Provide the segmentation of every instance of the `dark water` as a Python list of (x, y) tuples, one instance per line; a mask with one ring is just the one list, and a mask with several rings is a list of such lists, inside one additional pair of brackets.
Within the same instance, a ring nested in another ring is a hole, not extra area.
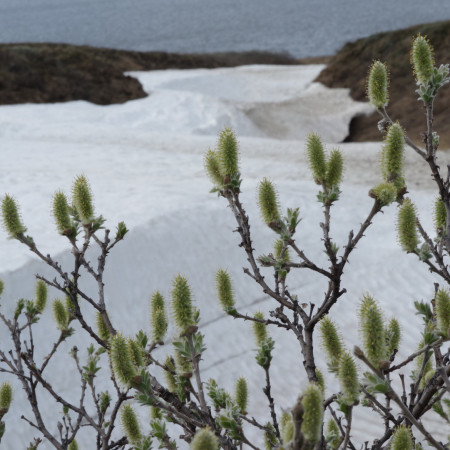
[(201, 52), (259, 50), (286, 52), (299, 57), (333, 54), (346, 42), (381, 31), (403, 28), (414, 24), (450, 19), (450, 0), (226, 0), (0, 0), (0, 42), (60, 42), (139, 50), (163, 50), (173, 52)]

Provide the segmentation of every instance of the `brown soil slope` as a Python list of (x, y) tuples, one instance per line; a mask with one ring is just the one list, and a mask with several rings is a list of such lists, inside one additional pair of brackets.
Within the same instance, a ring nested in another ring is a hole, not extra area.
[(295, 64), (299, 62), (289, 56), (262, 52), (224, 53), (201, 55), (171, 54), (163, 52), (137, 52), (57, 44), (2, 44), (0, 48), (0, 104), (61, 102), (73, 100), (84, 100), (99, 104), (121, 103), (130, 100), (147, 96), (138, 81), (132, 77), (126, 76), (122, 72), (136, 70), (151, 70), (232, 67), (245, 64)]
[[(378, 59), (388, 64), (390, 71), (390, 102), (387, 109), (392, 119), (399, 121), (406, 129), (410, 137), (417, 142), (421, 141), (420, 133), (425, 129), (424, 113), (422, 103), (417, 101), (416, 86), (410, 63), (410, 49), (412, 38), (419, 33), (428, 37), (435, 50), (435, 61), (437, 65), (450, 63), (450, 21), (417, 26), (402, 30), (378, 34), (345, 45), (339, 53), (332, 57), (328, 66), (319, 76), (317, 80), (330, 87), (343, 87), (350, 88), (352, 97), (356, 100), (366, 101), (366, 79), (369, 66), (374, 59)], [(435, 117), (434, 126), (441, 138), (441, 147), (450, 148), (450, 84), (440, 90), (435, 102)], [(377, 128), (377, 123), (380, 118), (378, 112), (370, 116), (355, 118), (351, 125), (348, 141), (357, 141), (380, 140), (381, 136)]]

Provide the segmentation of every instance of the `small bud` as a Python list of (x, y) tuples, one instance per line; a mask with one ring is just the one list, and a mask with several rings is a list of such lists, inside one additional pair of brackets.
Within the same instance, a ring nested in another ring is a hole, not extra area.
[(126, 224), (122, 221), (118, 223), (116, 231), (116, 240), (122, 240), (129, 230), (127, 229)]
[(427, 39), (419, 34), (414, 40), (412, 45), (411, 54), (411, 62), (416, 76), (417, 84), (427, 84), (431, 78), (433, 74), (434, 62), (433, 52), (432, 48)]
[(239, 157), (238, 144), (234, 133), (230, 128), (226, 128), (220, 133), (217, 147), (218, 149), (218, 156), (220, 167), (220, 173), (226, 176), (230, 176), (231, 177), (239, 173)]
[(108, 391), (105, 391), (101, 393), (100, 398), (100, 403), (99, 401), (100, 406), (100, 410), (103, 415), (104, 415), (110, 405), (111, 401), (111, 399), (110, 395)]
[(213, 432), (208, 428), (201, 429), (196, 433), (190, 445), (190, 450), (219, 450), (219, 446), (217, 438)]
[(403, 201), (398, 213), (397, 226), (398, 238), (401, 246), (404, 251), (409, 252), (415, 251), (419, 244), (416, 219), (417, 221), (416, 213), (416, 209), (413, 203), (408, 198)]
[(339, 149), (333, 149), (331, 153), (327, 163), (326, 182), (327, 187), (331, 188), (334, 187), (339, 187), (342, 180), (343, 171), (344, 165), (342, 153)]
[(384, 178), (387, 183), (393, 183), (397, 189), (402, 189), (405, 185), (403, 174), (405, 138), (404, 131), (398, 123), (395, 123), (390, 126), (384, 139), (381, 162), (382, 164), (382, 173)]
[(403, 424), (395, 429), (392, 439), (390, 447), (391, 450), (414, 450), (414, 445), (411, 430)]
[(377, 108), (383, 108), (388, 104), (389, 100), (389, 83), (388, 72), (385, 64), (379, 61), (374, 61), (371, 66), (367, 83), (367, 95), (369, 100), (371, 104)]
[(0, 387), (0, 410), (5, 409), (5, 410), (9, 410), (12, 400), (13, 396), (12, 393), (12, 389), (11, 385), (7, 382), (3, 382)]
[(238, 378), (238, 379), (236, 383), (235, 394), (236, 404), (240, 410), (241, 414), (245, 414), (247, 410), (248, 395), (248, 391), (246, 379), (242, 377)]
[(72, 190), (73, 196), (73, 203), (75, 208), (82, 223), (85, 224), (91, 223), (94, 219), (93, 199), (90, 187), (86, 177), (81, 175), (76, 178), (74, 182)]
[(322, 184), (325, 182), (327, 174), (327, 168), (325, 152), (320, 137), (316, 134), (313, 133), (308, 136), (307, 141), (307, 156), (312, 174), (314, 179), (317, 184)]
[(127, 404), (123, 404), (121, 411), (121, 417), (124, 430), (129, 442), (132, 444), (138, 444), (141, 439), (142, 435), (141, 436), (140, 426), (136, 415), (133, 409), (130, 405), (126, 403)]
[(45, 308), (47, 300), (47, 287), (46, 283), (42, 280), (38, 280), (36, 284), (35, 292), (36, 298), (34, 303), (35, 303), (36, 310), (40, 313), (42, 313)]
[(398, 195), (396, 186), (390, 182), (381, 182), (370, 191), (369, 195), (375, 198), (380, 202), (382, 206), (386, 206), (390, 204), (396, 200)]
[(446, 337), (450, 337), (450, 295), (448, 290), (439, 289), (435, 297), (435, 307), (437, 323), (437, 327), (442, 334)]
[(204, 158), (204, 166), (207, 174), (214, 185), (218, 187), (222, 187), (224, 183), (225, 174), (221, 172), (219, 157), (219, 152), (209, 149)]
[(55, 299), (53, 303), (53, 313), (57, 326), (61, 331), (65, 331), (68, 329), (69, 319), (68, 313), (66, 308), (64, 304), (61, 300), (57, 299)]
[(159, 342), (163, 341), (168, 327), (168, 322), (166, 313), (165, 308), (165, 303), (164, 298), (160, 292), (156, 291), (153, 295), (151, 299), (151, 319), (153, 342)]
[(329, 360), (330, 366), (337, 367), (338, 361), (343, 350), (342, 341), (338, 333), (335, 325), (333, 321), (328, 316), (324, 316), (320, 323), (320, 331), (322, 339), (322, 343), (327, 355)]
[[(267, 333), (266, 324), (261, 322), (258, 322), (254, 321), (253, 324), (253, 329), (255, 337), (256, 343), (259, 347), (267, 338)], [(254, 318), (257, 319), (264, 320), (264, 316), (262, 312), (258, 312), (254, 314)]]
[(133, 356), (126, 339), (119, 333), (111, 338), (110, 355), (114, 372), (120, 381), (125, 385), (129, 385), (131, 381), (136, 374), (135, 368), (133, 364)]
[(446, 231), (447, 214), (445, 204), (439, 196), (435, 201), (434, 208), (434, 223), (436, 231), (439, 234), (445, 235)]
[(232, 310), (235, 306), (234, 294), (229, 273), (225, 270), (219, 269), (216, 275), (216, 284), (218, 296), (219, 301), (222, 307), (225, 312)]
[(321, 438), (323, 417), (324, 412), (323, 405), (323, 397), (320, 389), (316, 384), (312, 383), (303, 391), (302, 405), (304, 409), (301, 431), (304, 436), (309, 442), (314, 443), (318, 442)]
[(331, 450), (337, 450), (339, 447), (343, 439), (340, 433), (339, 427), (338, 426), (335, 420), (331, 418), (328, 422), (327, 425), (326, 436), (326, 440), (330, 446)]
[(347, 405), (353, 405), (358, 402), (359, 394), (359, 386), (357, 370), (356, 365), (351, 355), (347, 352), (343, 352), (341, 356), (339, 361), (338, 376), (340, 384), (340, 388), (342, 393), (344, 397), (344, 400)]
[[(275, 241), (274, 246), (274, 255), (276, 259), (281, 259), (281, 253), (283, 249), (283, 241), (279, 239)], [(283, 254), (282, 261), (286, 263), (291, 262), (289, 248), (285, 248), (285, 250)]]
[(276, 224), (281, 221), (279, 210), (278, 196), (272, 182), (265, 178), (259, 183), (258, 194), (258, 201), (261, 214), (264, 221), (267, 225)]
[[(176, 380), (175, 376), (170, 372), (164, 369), (164, 373), (168, 390), (172, 393), (176, 393), (177, 389)], [(175, 363), (172, 357), (168, 356), (167, 356), (164, 364), (170, 371), (175, 372)]]
[(96, 319), (97, 331), (100, 338), (105, 341), (108, 341), (110, 337), (110, 333), (108, 328), (100, 312), (96, 312)]
[(70, 450), (78, 450), (79, 448), (79, 447), (76, 440), (74, 438), (68, 446), (67, 449)]
[(178, 275), (173, 282), (172, 297), (172, 304), (175, 321), (180, 331), (182, 335), (188, 327), (194, 324), (193, 311), (191, 295), (191, 290), (187, 281), (182, 275)]
[(399, 322), (396, 318), (392, 318), (389, 323), (387, 329), (385, 330), (386, 342), (386, 349), (387, 347), (386, 359), (389, 359), (394, 352), (394, 351), (399, 349), (399, 347), (401, 336), (401, 331)]
[(2, 201), (2, 213), (3, 225), (5, 229), (8, 233), (11, 239), (15, 238), (19, 235), (23, 235), (26, 231), (26, 227), (22, 224), (18, 207), (14, 198), (8, 195), (5, 195)]
[(287, 411), (283, 411), (281, 417), (281, 419), (280, 423), (281, 427), (280, 432), (283, 445), (287, 445), (290, 441), (291, 442), (294, 436), (294, 431), (293, 420), (291, 412)]
[(359, 311), (360, 327), (365, 353), (368, 359), (375, 367), (379, 367), (379, 362), (385, 358), (386, 354), (386, 344), (384, 330), (384, 320), (380, 309), (376, 301), (368, 295), (365, 295), (361, 302)]
[(60, 234), (65, 234), (72, 229), (73, 225), (70, 216), (69, 212), (70, 210), (67, 199), (64, 193), (59, 191), (55, 193), (53, 201), (53, 215), (56, 223), (57, 229)]

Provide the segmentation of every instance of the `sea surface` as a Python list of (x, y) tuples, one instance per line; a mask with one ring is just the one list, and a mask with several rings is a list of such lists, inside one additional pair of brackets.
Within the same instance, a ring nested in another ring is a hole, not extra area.
[(260, 50), (279, 52), (287, 52), (296, 57), (316, 56), (333, 54), (346, 42), (378, 32), (402, 28), (421, 23), (450, 19), (450, 0), (225, 0), (0, 0), (0, 42), (59, 42), (143, 51), (160, 50), (179, 53)]

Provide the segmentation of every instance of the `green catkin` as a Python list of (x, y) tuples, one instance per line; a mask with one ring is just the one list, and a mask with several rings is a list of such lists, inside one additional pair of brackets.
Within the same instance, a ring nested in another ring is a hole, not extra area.
[(419, 241), (417, 227), (417, 218), (415, 205), (408, 198), (403, 201), (403, 203), (399, 209), (397, 221), (397, 231), (400, 244), (403, 250), (407, 252), (412, 252), (416, 250), (419, 244)]
[(121, 414), (122, 424), (126, 435), (128, 439), (131, 444), (138, 444), (141, 439), (142, 435), (141, 436), (140, 426), (136, 415), (133, 409), (130, 405), (126, 403), (122, 406), (121, 410)]
[(171, 371), (164, 370), (164, 373), (168, 390), (172, 393), (176, 393), (177, 389), (177, 385), (175, 375), (169, 371), (175, 372), (176, 369), (174, 360), (171, 356), (167, 356), (164, 365)]
[(389, 323), (387, 329), (385, 330), (386, 344), (386, 359), (389, 360), (394, 351), (399, 349), (399, 347), (401, 336), (401, 330), (400, 325), (397, 319), (392, 318)]
[(100, 398), (100, 410), (103, 416), (110, 405), (111, 401), (111, 399), (110, 395), (108, 391), (105, 391), (101, 393)]
[(439, 289), (435, 297), (435, 309), (437, 325), (438, 330), (446, 337), (450, 337), (450, 294), (448, 290), (443, 289)]
[(240, 377), (236, 382), (235, 392), (235, 396), (236, 404), (240, 410), (241, 414), (245, 414), (247, 410), (248, 398), (248, 393), (247, 382), (245, 378), (244, 377)]
[(405, 137), (404, 132), (398, 122), (390, 126), (383, 141), (382, 154), (382, 173), (386, 183), (393, 183), (398, 190), (404, 188), (405, 183), (403, 175), (404, 157)]
[(188, 327), (194, 324), (193, 313), (194, 313), (192, 303), (191, 294), (191, 290), (187, 281), (182, 275), (178, 275), (173, 282), (172, 297), (172, 304), (175, 321), (182, 335)]
[(311, 383), (305, 390), (303, 393), (302, 404), (304, 410), (302, 423), (301, 427), (301, 431), (304, 436), (309, 442), (314, 443), (318, 442), (321, 438), (323, 417), (324, 412), (323, 407), (323, 397), (320, 388), (315, 383)]
[(7, 194), (3, 197), (2, 204), (2, 218), (4, 229), (8, 232), (10, 239), (16, 238), (26, 232), (26, 228), (21, 221), (19, 209), (14, 198)]
[(111, 338), (110, 355), (114, 373), (123, 385), (128, 386), (136, 374), (136, 370), (133, 364), (133, 355), (126, 339), (122, 334), (118, 333)]
[(3, 280), (0, 280), (0, 295), (2, 295), (4, 288), (4, 284)]
[(259, 183), (258, 194), (258, 202), (262, 218), (267, 225), (279, 223), (281, 219), (279, 208), (278, 196), (273, 184), (270, 180), (265, 178)]
[(384, 330), (384, 323), (381, 311), (376, 301), (370, 295), (365, 295), (361, 302), (359, 311), (360, 327), (365, 353), (367, 358), (375, 367), (379, 367), (379, 362), (383, 360), (386, 356), (386, 346)]
[(108, 341), (110, 337), (110, 333), (108, 328), (105, 323), (103, 318), (100, 312), (96, 312), (96, 319), (97, 331), (100, 338), (105, 341)]
[(315, 371), (317, 380), (317, 383), (321, 390), (323, 395), (325, 394), (325, 381), (324, 376), (321, 370), (320, 370), (316, 367)]
[(382, 206), (386, 206), (390, 204), (396, 200), (397, 196), (397, 187), (393, 183), (387, 182), (381, 182), (371, 190), (371, 194), (380, 202)]
[(53, 201), (53, 214), (57, 228), (57, 229), (60, 234), (64, 234), (68, 232), (72, 227), (72, 223), (70, 217), (70, 209), (67, 198), (64, 193), (59, 191), (55, 193)]
[(339, 428), (335, 420), (331, 418), (328, 422), (327, 424), (327, 428), (326, 435), (327, 441), (332, 450), (337, 450), (339, 447), (342, 441), (342, 436), (341, 436)]
[(322, 184), (325, 182), (327, 174), (327, 166), (325, 152), (320, 138), (317, 134), (313, 133), (307, 137), (307, 157), (314, 180), (318, 184)]
[(168, 326), (168, 321), (167, 316), (165, 310), (165, 303), (164, 298), (160, 292), (156, 291), (152, 296), (150, 301), (151, 305), (151, 314), (152, 336), (154, 342), (163, 342)]
[(391, 450), (414, 450), (414, 445), (411, 430), (404, 425), (400, 425), (394, 431), (390, 447)]
[(326, 184), (329, 188), (334, 187), (339, 187), (342, 180), (343, 171), (344, 165), (342, 153), (339, 149), (335, 149), (331, 151), (331, 153), (327, 165), (326, 180)]
[[(267, 338), (267, 333), (266, 324), (261, 322), (255, 322), (257, 321), (253, 322), (253, 330), (255, 338), (256, 344), (258, 346), (260, 346)], [(262, 312), (257, 312), (253, 315), (255, 319), (264, 320), (264, 316)]]
[(36, 284), (35, 291), (35, 302), (34, 302), (36, 310), (40, 313), (42, 313), (45, 308), (47, 300), (47, 287), (46, 283), (42, 280), (38, 280)]
[(434, 203), (434, 212), (433, 216), (435, 228), (437, 233), (440, 234), (445, 235), (446, 231), (446, 227), (447, 215), (445, 205), (441, 198), (439, 196)]
[(74, 181), (72, 190), (73, 198), (73, 203), (76, 210), (80, 219), (83, 224), (87, 224), (93, 221), (94, 217), (93, 198), (90, 186), (85, 176), (80, 175)]
[(161, 409), (155, 406), (151, 406), (151, 418), (154, 420), (161, 420), (163, 419), (163, 415), (162, 414)]
[(264, 434), (264, 445), (266, 449), (267, 450), (271, 450), (278, 445), (278, 441), (276, 437), (275, 430), (273, 426), (269, 421), (265, 425), (266, 430)]
[(294, 434), (294, 429), (292, 415), (290, 411), (283, 411), (281, 416), (280, 425), (280, 431), (282, 442), (285, 446), (286, 445), (291, 441), (292, 441)]
[(385, 64), (379, 61), (374, 61), (371, 66), (369, 72), (367, 83), (367, 95), (369, 100), (371, 104), (377, 108), (383, 108), (388, 104), (389, 100), (389, 79), (388, 72), (387, 68)]
[(7, 382), (3, 382), (0, 387), (0, 410), (5, 409), (5, 410), (9, 410), (13, 398), (12, 389), (11, 385)]
[(58, 328), (62, 331), (66, 331), (68, 327), (69, 321), (69, 317), (68, 312), (66, 307), (62, 301), (58, 299), (55, 299), (53, 303), (53, 314)]
[(222, 187), (224, 183), (225, 174), (221, 172), (221, 169), (219, 157), (219, 152), (209, 149), (205, 155), (204, 160), (204, 164), (205, 170), (207, 174), (212, 182), (216, 187)]
[(70, 450), (78, 450), (79, 448), (79, 447), (76, 440), (75, 439), (68, 445), (67, 449)]
[(239, 156), (238, 143), (235, 134), (230, 128), (226, 128), (220, 133), (217, 147), (220, 166), (220, 173), (231, 177), (239, 173)]
[(218, 440), (214, 433), (208, 428), (201, 429), (196, 433), (190, 445), (190, 450), (219, 450), (219, 445)]
[(144, 366), (144, 357), (145, 355), (144, 350), (140, 344), (135, 340), (130, 338), (128, 338), (128, 344), (132, 356), (132, 360), (135, 366), (140, 367)]
[(234, 295), (231, 280), (229, 273), (225, 270), (219, 269), (216, 274), (216, 286), (217, 290), (218, 298), (223, 310), (226, 312), (232, 309), (234, 309), (235, 305)]
[(357, 370), (356, 365), (351, 355), (347, 352), (343, 352), (341, 356), (339, 361), (338, 376), (340, 384), (340, 388), (344, 398), (345, 403), (349, 405), (353, 405), (358, 402), (359, 394), (359, 386)]
[[(278, 239), (277, 239), (274, 244), (274, 255), (276, 259), (281, 259), (281, 255), (283, 248), (284, 245), (282, 240)], [(287, 263), (291, 262), (289, 248), (285, 248), (282, 259), (283, 262)]]
[(338, 334), (338, 332), (334, 323), (329, 317), (330, 316), (325, 316), (320, 322), (320, 331), (322, 339), (322, 343), (327, 355), (329, 360), (330, 366), (337, 366), (338, 361), (343, 349), (342, 341)]
[(426, 37), (419, 35), (413, 41), (411, 52), (411, 62), (416, 76), (417, 84), (426, 84), (431, 78), (433, 74), (434, 62), (433, 51), (431, 46)]

